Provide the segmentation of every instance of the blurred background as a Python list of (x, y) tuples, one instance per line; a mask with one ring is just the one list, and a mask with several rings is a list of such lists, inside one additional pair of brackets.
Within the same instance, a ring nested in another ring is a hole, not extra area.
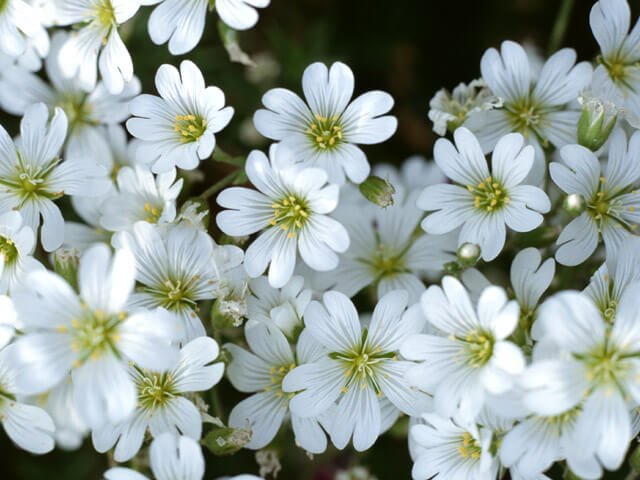
[[(414, 153), (430, 157), (435, 137), (427, 117), (429, 99), (442, 87), (450, 89), (460, 82), (467, 82), (479, 76), (479, 62), (484, 51), (506, 39), (529, 43), (544, 55), (560, 2), (556, 0), (395, 0), (391, 2), (374, 2), (359, 0), (272, 0), (272, 5), (260, 11), (260, 20), (255, 28), (238, 36), (241, 47), (257, 64), (252, 68), (231, 62), (221, 42), (215, 13), (209, 14), (204, 36), (197, 48), (183, 57), (171, 57), (165, 45), (155, 46), (147, 34), (147, 21), (151, 8), (143, 8), (122, 30), (134, 62), (136, 75), (141, 79), (144, 93), (155, 93), (154, 74), (162, 63), (178, 64), (184, 57), (193, 60), (203, 72), (208, 85), (219, 85), (236, 112), (230, 124), (217, 138), (219, 145), (233, 155), (244, 156), (253, 148), (264, 148), (269, 144), (252, 127), (252, 113), (261, 106), (261, 96), (268, 89), (279, 85), (301, 93), (301, 75), (306, 66), (315, 61), (343, 61), (353, 69), (356, 79), (356, 95), (372, 89), (388, 91), (397, 100), (393, 113), (400, 119), (396, 136), (384, 144), (363, 147), (371, 163), (399, 163)], [(333, 480), (337, 469), (357, 465), (365, 465), (378, 480), (409, 479), (411, 463), (406, 444), (407, 422), (405, 417), (368, 452), (359, 455), (348, 449), (340, 453), (333, 449), (311, 460), (293, 444), (291, 432), (282, 430), (274, 442), (284, 467), (277, 477), (284, 480)], [(0, 437), (0, 454), (4, 459), (0, 480), (98, 480), (109, 465), (109, 457), (97, 455), (88, 440), (78, 452), (55, 452), (42, 457), (36, 457), (15, 448), (3, 433)], [(593, 60), (597, 53), (597, 47), (587, 22), (592, 0), (575, 0), (563, 45), (576, 49), (579, 60)], [(258, 473), (253, 452), (245, 450), (231, 457), (216, 457), (208, 453), (205, 480), (241, 473)], [(189, 196), (196, 195), (229, 172), (227, 166), (212, 162), (201, 162), (202, 175), (193, 175)], [(241, 398), (224, 379), (219, 386), (226, 415)], [(18, 119), (1, 113), (0, 122), (12, 134), (17, 133)], [(630, 0), (636, 19), (640, 11), (640, 0)]]

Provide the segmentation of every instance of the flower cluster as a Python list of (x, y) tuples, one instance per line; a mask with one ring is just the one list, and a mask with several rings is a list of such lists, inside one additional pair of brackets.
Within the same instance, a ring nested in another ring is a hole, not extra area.
[[(13, 137), (0, 125), (0, 423), (15, 445), (34, 454), (79, 448), (85, 440), (119, 464), (103, 473), (106, 480), (203, 480), (206, 453), (223, 456), (254, 449), (261, 477), (280, 471), (277, 454), (287, 440), (312, 456), (333, 448), (365, 451), (394, 426), (407, 436), (414, 480), (494, 480), (501, 478), (536, 480), (559, 474), (593, 480), (624, 465), (629, 452), (631, 474), (640, 475), (640, 451), (631, 446), (640, 429), (640, 172), (640, 21), (631, 29), (631, 11), (626, 0), (599, 0), (588, 18), (601, 52), (594, 64), (576, 61), (576, 52), (566, 47), (541, 60), (512, 40), (486, 51), (479, 63), (480, 78), (434, 94), (428, 115), (438, 136), (431, 161), (415, 155), (398, 167), (382, 164), (372, 167), (362, 146), (384, 143), (398, 128), (392, 95), (376, 90), (356, 95), (355, 75), (345, 63), (311, 63), (302, 74), (301, 95), (285, 88), (268, 89), (252, 119), (256, 132), (273, 141), (268, 148), (232, 157), (217, 145), (235, 112), (219, 87), (209, 85), (195, 62), (159, 66), (154, 82), (158, 95), (144, 94), (119, 27), (152, 4), (148, 27), (150, 39), (176, 56), (192, 51), (202, 37), (208, 10), (216, 10), (226, 29), (251, 29), (270, 0), (0, 0), (1, 109), (21, 118), (19, 134)], [(201, 171), (219, 168), (221, 180), (191, 199)], [(235, 405), (222, 405), (218, 383), (235, 388)], [(363, 466), (355, 465), (335, 478), (372, 478)], [(245, 473), (236, 480), (259, 478)]]

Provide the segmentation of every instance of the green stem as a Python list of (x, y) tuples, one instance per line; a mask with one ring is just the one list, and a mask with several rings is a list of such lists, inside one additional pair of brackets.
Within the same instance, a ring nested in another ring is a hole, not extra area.
[[(214, 386), (210, 392), (210, 399), (213, 406), (215, 416), (219, 419), (224, 422), (224, 411), (221, 400), (219, 394), (218, 389)], [(219, 346), (222, 346), (220, 333), (218, 329), (214, 327), (213, 330), (213, 334), (214, 338)]]
[(243, 173), (243, 171), (239, 170), (231, 173), (226, 176), (204, 191), (199, 197), (206, 199), (215, 193), (232, 183), (239, 178)]
[(569, 21), (570, 16), (574, 2), (574, 0), (563, 0), (554, 25), (552, 30), (547, 53), (550, 55), (557, 51), (563, 40)]
[(631, 469), (631, 470), (627, 475), (625, 478), (625, 480), (637, 480), (639, 477), (640, 479), (640, 473), (633, 469)]
[(216, 147), (212, 156), (213, 160), (218, 162), (225, 163), (239, 167), (244, 167), (245, 163), (245, 157), (233, 157), (225, 152), (217, 146)]

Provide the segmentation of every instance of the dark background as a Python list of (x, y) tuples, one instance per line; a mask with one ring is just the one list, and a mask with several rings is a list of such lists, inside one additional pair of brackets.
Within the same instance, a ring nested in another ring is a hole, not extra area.
[[(193, 59), (203, 72), (208, 84), (221, 86), (236, 113), (231, 123), (217, 138), (221, 147), (235, 155), (246, 155), (251, 148), (264, 148), (266, 143), (253, 145), (244, 140), (240, 132), (242, 123), (260, 106), (261, 95), (271, 87), (280, 86), (301, 92), (300, 80), (304, 68), (314, 61), (343, 61), (353, 69), (356, 79), (356, 95), (375, 88), (389, 91), (396, 100), (394, 113), (399, 119), (398, 133), (384, 144), (364, 148), (372, 164), (383, 162), (398, 163), (414, 153), (430, 157), (435, 137), (427, 118), (428, 102), (440, 87), (452, 88), (460, 82), (467, 82), (479, 76), (479, 62), (484, 51), (506, 39), (535, 44), (544, 54), (560, 2), (556, 0), (395, 0), (391, 2), (375, 2), (359, 0), (273, 0), (273, 4), (260, 12), (258, 27), (240, 34), (241, 45), (251, 56), (269, 51), (280, 66), (280, 74), (275, 78), (257, 85), (247, 80), (245, 66), (230, 62), (219, 38), (215, 13), (209, 14), (204, 37), (196, 49), (183, 57), (172, 57), (165, 46), (155, 46), (148, 37), (145, 24), (151, 9), (145, 8), (123, 29), (134, 63), (135, 72), (141, 79), (145, 93), (156, 93), (153, 79), (156, 69), (163, 63), (178, 64), (182, 58)], [(381, 437), (370, 451), (357, 455), (350, 450), (338, 452), (332, 449), (310, 462), (294, 444), (291, 431), (283, 431), (274, 443), (282, 455), (283, 470), (277, 478), (303, 480), (331, 480), (336, 467), (358, 464), (369, 466), (379, 480), (408, 479), (411, 465), (406, 446), (406, 423), (401, 421), (392, 433)], [(4, 434), (0, 433), (1, 480), (98, 480), (108, 464), (107, 457), (96, 454), (88, 440), (79, 452), (57, 452), (38, 458), (13, 447)], [(598, 50), (588, 24), (588, 14), (593, 2), (589, 0), (576, 0), (563, 45), (576, 48), (580, 60), (593, 60)], [(207, 453), (207, 480), (223, 475), (258, 472), (252, 452), (244, 451), (232, 457), (216, 457)], [(194, 183), (190, 195), (197, 194), (228, 172), (225, 165), (202, 162), (204, 177)], [(220, 387), (226, 414), (241, 397), (223, 380)], [(0, 120), (11, 134), (17, 133), (17, 119), (1, 113)], [(630, 0), (636, 18), (640, 9), (640, 0)]]

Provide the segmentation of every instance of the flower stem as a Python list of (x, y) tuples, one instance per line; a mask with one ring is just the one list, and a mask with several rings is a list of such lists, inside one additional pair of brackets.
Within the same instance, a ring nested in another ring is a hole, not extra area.
[(574, 0), (563, 0), (551, 33), (547, 54), (550, 55), (557, 51), (563, 40), (569, 21), (570, 16), (574, 2)]
[(247, 180), (243, 170), (237, 170), (227, 175), (210, 187), (203, 192), (200, 197), (205, 199), (209, 197), (215, 193), (221, 190), (230, 184), (240, 184)]

